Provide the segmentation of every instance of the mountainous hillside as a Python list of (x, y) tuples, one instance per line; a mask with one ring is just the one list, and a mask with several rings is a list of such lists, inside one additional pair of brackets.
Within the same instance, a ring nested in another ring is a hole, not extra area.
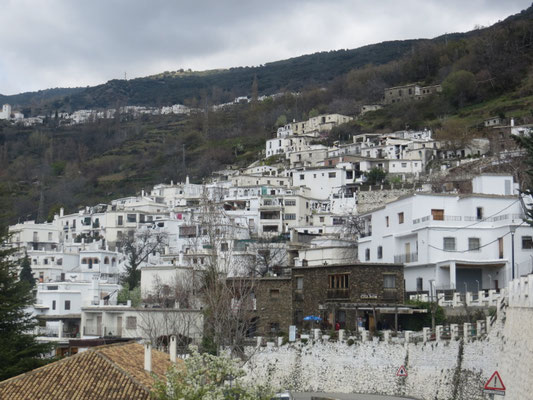
[[(126, 115), (77, 126), (61, 126), (54, 117), (34, 128), (20, 127), (0, 121), (0, 206), (10, 212), (9, 222), (17, 221), (18, 217), (43, 219), (60, 205), (74, 212), (78, 207), (132, 194), (159, 182), (184, 179), (188, 174), (192, 181), (201, 181), (212, 171), (230, 164), (244, 166), (259, 158), (265, 142), (279, 125), (292, 120), (304, 120), (319, 113), (335, 112), (356, 116), (361, 105), (381, 101), (384, 88), (416, 81), (427, 84), (442, 83), (443, 92), (423, 101), (394, 104), (332, 131), (326, 142), (348, 140), (359, 132), (381, 132), (409, 128), (444, 129), (450, 121), (464, 125), (466, 130), (474, 129), (485, 118), (496, 115), (516, 118), (517, 123), (533, 122), (533, 7), (490, 27), (462, 34), (445, 35), (435, 39), (383, 43), (354, 50), (319, 53), (255, 67), (247, 67), (199, 73), (180, 71), (129, 81), (117, 80), (95, 87), (83, 89), (61, 89), (4, 97), (0, 99), (29, 108), (35, 113), (129, 104), (144, 105), (164, 105), (182, 102), (201, 107), (203, 111), (186, 116), (146, 116), (132, 120)], [(259, 94), (287, 92), (278, 99), (237, 105), (215, 112), (204, 106), (228, 101), (239, 95), (251, 95), (255, 76)], [(298, 90), (298, 96), (289, 93)]]
[[(334, 78), (351, 70), (369, 64), (380, 65), (400, 57), (414, 46), (425, 40), (406, 40), (380, 43), (351, 50), (342, 50), (317, 53), (265, 64), (257, 67), (239, 67), (222, 70), (184, 73), (179, 71), (163, 73), (155, 76), (126, 80), (113, 80), (101, 85), (84, 89), (55, 89), (12, 96), (0, 96), (0, 101), (8, 102), (18, 107), (27, 108), (34, 104), (42, 107), (39, 112), (49, 112), (57, 109), (67, 111), (81, 109), (114, 107), (118, 104), (123, 105), (157, 106), (191, 102), (207, 95), (212, 103), (222, 103), (233, 100), (237, 96), (250, 95), (253, 79), (257, 77), (259, 94), (270, 94), (282, 91), (298, 91), (310, 86), (326, 84)], [(46, 98), (53, 98), (53, 102), (43, 103)]]

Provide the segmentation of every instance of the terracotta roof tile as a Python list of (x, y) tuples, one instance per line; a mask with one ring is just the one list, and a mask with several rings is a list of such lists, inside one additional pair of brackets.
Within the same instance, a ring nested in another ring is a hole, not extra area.
[[(44, 400), (117, 400), (121, 399), (146, 400), (150, 399), (150, 392), (154, 383), (154, 377), (144, 370), (144, 346), (137, 343), (128, 343), (95, 347), (83, 352), (10, 379), (0, 382), (0, 399), (21, 400), (37, 399)], [(167, 354), (152, 349), (152, 373), (162, 378), (171, 364)]]

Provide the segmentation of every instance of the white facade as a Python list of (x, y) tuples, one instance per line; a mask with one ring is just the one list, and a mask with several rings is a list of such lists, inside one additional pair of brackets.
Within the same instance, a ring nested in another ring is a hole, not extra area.
[(476, 291), (478, 282), (480, 289), (492, 289), (505, 286), (512, 278), (512, 238), (514, 234), (515, 276), (530, 271), (533, 257), (533, 229), (522, 220), (523, 211), (518, 197), (476, 194), (463, 196), (420, 193), (390, 203), (380, 209), (362, 216), (366, 226), (365, 232), (358, 241), (358, 252), (360, 261), (379, 262), (405, 262), (406, 291), (430, 291), (430, 281), (436, 289), (465, 290)]
[(352, 163), (339, 163), (333, 168), (324, 168), (297, 170), (293, 171), (293, 186), (305, 186), (310, 188), (310, 197), (324, 200), (329, 198), (330, 194), (338, 194), (342, 192), (345, 185), (352, 184), (356, 181), (356, 176)]
[(133, 308), (129, 306), (119, 306), (98, 306), (86, 307), (82, 308), (81, 329), (82, 338), (109, 337), (116, 337), (151, 340), (155, 342), (160, 338), (176, 334), (178, 337), (191, 339), (195, 343), (201, 338), (203, 330), (203, 313), (199, 310), (186, 310), (174, 308)]
[(11, 107), (9, 104), (5, 104), (2, 106), (2, 110), (0, 113), (0, 119), (7, 120), (11, 119), (11, 115), (12, 111)]

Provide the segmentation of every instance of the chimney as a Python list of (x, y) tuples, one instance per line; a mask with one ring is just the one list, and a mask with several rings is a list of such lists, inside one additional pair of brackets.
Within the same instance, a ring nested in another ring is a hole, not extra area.
[(64, 208), (62, 207), (60, 208), (60, 212), (59, 216), (62, 217), (64, 216)]
[(513, 127), (514, 127), (515, 123), (514, 125), (514, 118), (511, 118), (510, 122), (510, 126)]
[(176, 362), (177, 344), (177, 339), (175, 335), (172, 335), (170, 338), (170, 344), (169, 348), (170, 356), (170, 361), (174, 363)]
[(152, 370), (152, 347), (150, 342), (146, 342), (144, 345), (144, 351), (145, 349), (144, 358), (144, 370), (150, 373)]

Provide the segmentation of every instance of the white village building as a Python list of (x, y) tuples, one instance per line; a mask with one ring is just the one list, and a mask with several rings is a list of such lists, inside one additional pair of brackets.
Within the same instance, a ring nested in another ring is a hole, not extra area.
[(367, 262), (388, 262), (405, 263), (405, 287), (407, 292), (438, 290), (476, 291), (482, 289), (497, 289), (505, 286), (512, 278), (531, 271), (533, 263), (533, 229), (523, 221), (524, 214), (522, 204), (512, 177), (504, 175), (481, 175), (473, 179), (473, 193), (464, 195), (452, 193), (418, 193), (397, 199), (376, 210), (360, 215), (365, 228), (358, 241), (358, 259)]

